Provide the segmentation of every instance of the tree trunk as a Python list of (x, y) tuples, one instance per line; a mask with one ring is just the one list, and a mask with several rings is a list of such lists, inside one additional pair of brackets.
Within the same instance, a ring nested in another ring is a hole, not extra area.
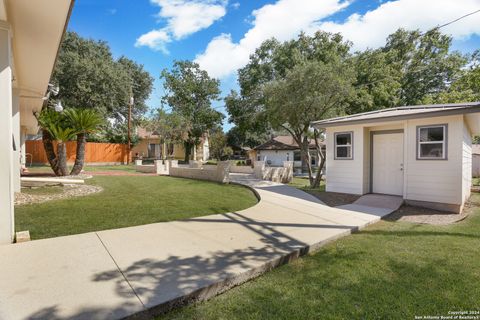
[(53, 140), (50, 134), (47, 129), (42, 129), (42, 140), (45, 152), (50, 165), (52, 169), (56, 176), (62, 176), (61, 172), (58, 167), (59, 162), (56, 154), (54, 149)]
[(311, 163), (311, 156), (309, 150), (309, 144), (308, 137), (304, 137), (303, 141), (302, 142), (302, 153), (304, 154), (304, 158), (306, 161), (306, 165), (309, 178), (310, 185), (312, 188), (314, 184), (314, 180), (313, 173)]
[(85, 157), (86, 135), (85, 133), (79, 133), (77, 136), (76, 158), (74, 165), (70, 173), (72, 175), (78, 175), (82, 171), (84, 164)]
[(66, 146), (65, 142), (61, 141), (60, 141), (57, 146), (57, 154), (58, 160), (57, 158), (58, 164), (58, 169), (61, 176), (67, 176), (68, 174), (67, 162), (66, 157), (67, 157)]
[(185, 157), (184, 162), (188, 164), (190, 159), (192, 146), (192, 143), (188, 142), (190, 141), (185, 141), (184, 144), (185, 153)]
[(320, 160), (319, 167), (318, 165), (318, 170), (313, 186), (313, 188), (319, 188), (322, 175), (321, 173), (324, 167), (326, 160), (326, 156), (323, 152), (318, 142), (318, 132), (315, 128), (314, 132), (315, 146), (316, 146), (317, 154)]

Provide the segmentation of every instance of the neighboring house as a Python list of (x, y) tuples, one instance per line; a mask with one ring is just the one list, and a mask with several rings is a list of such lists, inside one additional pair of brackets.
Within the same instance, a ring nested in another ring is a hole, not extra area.
[[(294, 161), (294, 168), (302, 168), (302, 158), (300, 149), (292, 136), (277, 136), (262, 144), (254, 148), (249, 152), (249, 156), (252, 161), (266, 161), (267, 164), (271, 166), (283, 166), (283, 161)], [(313, 167), (318, 167), (319, 163), (319, 159), (317, 157), (315, 143), (312, 138), (309, 145), (311, 157), (311, 163)], [(323, 142), (319, 142), (319, 143), (325, 151), (325, 146)]]
[(29, 134), (37, 134), (38, 128), (34, 113), (40, 111), (48, 88), (49, 82), (55, 63), (57, 54), (70, 14), (73, 4), (72, 0), (44, 0), (40, 1), (24, 0), (0, 0), (0, 175), (0, 244), (12, 242), (14, 233), (14, 191), (20, 191), (20, 171), (21, 163), (25, 163), (25, 137)]
[[(160, 159), (167, 158), (183, 160), (185, 156), (185, 152), (184, 145), (180, 143), (176, 144), (170, 144), (164, 143), (160, 135), (156, 132), (151, 132), (139, 126), (136, 130), (140, 140), (136, 146), (132, 148), (132, 155), (134, 158), (138, 156), (144, 159)], [(208, 160), (210, 156), (209, 151), (209, 144), (208, 135), (205, 134), (197, 148), (192, 148), (191, 156), (191, 160), (199, 160), (204, 161)]]
[(472, 149), (471, 136), (480, 134), (480, 102), (468, 103), (414, 106), (408, 106), (381, 110), (314, 122), (311, 124), (318, 129), (326, 129), (327, 156), (326, 191), (356, 194), (376, 193), (402, 196), (408, 203), (447, 211), (460, 212), (470, 195), (472, 171)]
[(480, 144), (476, 144), (472, 145), (472, 176), (475, 177), (480, 177)]

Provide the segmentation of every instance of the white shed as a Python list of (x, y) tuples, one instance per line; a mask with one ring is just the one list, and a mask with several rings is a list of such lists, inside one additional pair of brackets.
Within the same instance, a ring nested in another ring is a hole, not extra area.
[(460, 212), (470, 195), (472, 172), (472, 136), (480, 133), (480, 102), (434, 105), (407, 106), (381, 110), (314, 122), (313, 127), (326, 130), (327, 156), (326, 191), (356, 194), (376, 193), (402, 196), (408, 204), (448, 211)]

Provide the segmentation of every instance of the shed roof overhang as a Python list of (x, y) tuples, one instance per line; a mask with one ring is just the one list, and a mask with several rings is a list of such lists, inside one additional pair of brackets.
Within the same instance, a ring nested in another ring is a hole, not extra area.
[(312, 122), (311, 125), (318, 129), (341, 126), (381, 123), (405, 120), (438, 117), (452, 115), (459, 115), (463, 114), (473, 134), (480, 134), (480, 102), (470, 102), (466, 103), (446, 104), (429, 105), (409, 106), (385, 109), (369, 112), (362, 113)]
[(36, 133), (37, 123), (33, 115), (33, 111), (38, 111), (41, 107), (56, 60), (61, 42), (66, 29), (73, 5), (74, 0), (44, 0), (40, 1), (24, 0), (0, 0), (0, 19), (5, 21), (10, 25), (11, 35), (14, 79), (13, 86), (20, 98), (20, 105), (21, 125), (27, 128), (30, 133)]

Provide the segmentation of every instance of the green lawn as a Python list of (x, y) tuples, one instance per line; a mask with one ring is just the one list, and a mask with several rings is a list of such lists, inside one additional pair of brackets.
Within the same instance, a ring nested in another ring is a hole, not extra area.
[(103, 192), (87, 196), (47, 202), (40, 204), (19, 206), (15, 208), (16, 230), (29, 230), (32, 238), (37, 239), (138, 225), (166, 221), (182, 219), (245, 209), (255, 204), (257, 200), (253, 193), (248, 189), (237, 185), (224, 185), (210, 182), (168, 177), (142, 176), (96, 176), (86, 182), (104, 187)]
[(203, 303), (199, 303), (167, 314), (159, 319), (412, 319), (416, 316), (447, 315), (448, 311), (480, 310), (480, 194), (474, 194), (471, 199), (476, 205), (469, 209), (471, 215), (464, 221), (446, 226), (433, 226), (400, 222), (382, 221), (368, 227), (360, 232), (336, 241), (324, 247), (320, 251), (274, 270), (256, 279)]
[(293, 179), (291, 183), (289, 183), (290, 186), (306, 191), (325, 191), (325, 182), (323, 179), (320, 183), (320, 187), (316, 189), (311, 188), (310, 185), (309, 179), (305, 177), (293, 177)]

